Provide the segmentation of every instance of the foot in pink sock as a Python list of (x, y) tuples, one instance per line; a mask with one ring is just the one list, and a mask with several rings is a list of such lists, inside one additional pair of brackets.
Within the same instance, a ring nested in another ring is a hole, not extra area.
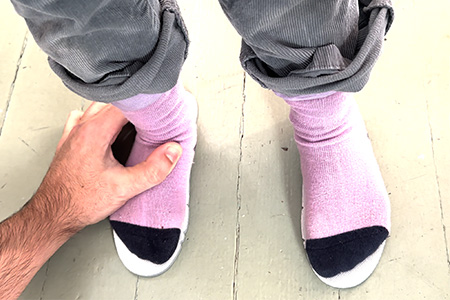
[[(196, 131), (197, 105), (194, 97), (183, 88), (181, 84), (177, 84), (173, 89), (151, 100), (148, 106), (131, 111), (122, 111), (128, 120), (135, 125), (137, 133), (134, 145), (126, 165), (132, 166), (144, 160), (159, 146), (170, 141), (178, 142), (183, 147), (183, 154), (173, 171), (161, 184), (129, 200), (126, 205), (110, 216), (110, 222), (113, 229), (114, 239), (119, 256), (126, 267), (133, 273), (143, 276), (155, 276), (164, 272), (173, 264), (181, 249), (188, 223), (189, 180), (191, 168), (193, 161), (197, 135)], [(144, 97), (143, 101), (149, 100), (153, 95), (139, 95), (135, 97)]]
[(311, 266), (321, 280), (333, 287), (344, 288), (356, 286), (368, 278), (378, 264), (390, 227), (390, 206), (388, 196), (361, 116), (356, 103), (351, 94), (338, 92), (290, 98), (283, 96), (291, 107), (290, 118), (295, 130), (295, 139), (300, 153), (303, 182), (302, 234), (305, 241), (305, 247)]

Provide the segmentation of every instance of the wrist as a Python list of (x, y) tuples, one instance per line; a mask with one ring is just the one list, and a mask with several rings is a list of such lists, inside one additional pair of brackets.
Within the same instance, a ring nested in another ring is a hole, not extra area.
[(62, 186), (52, 186), (52, 188), (47, 188), (45, 184), (43, 183), (34, 196), (24, 208), (28, 212), (33, 215), (33, 218), (38, 218), (37, 222), (44, 225), (47, 227), (52, 229), (51, 234), (55, 236), (53, 238), (64, 240), (64, 242), (79, 231), (84, 228), (84, 227), (78, 219), (71, 204), (70, 193)]

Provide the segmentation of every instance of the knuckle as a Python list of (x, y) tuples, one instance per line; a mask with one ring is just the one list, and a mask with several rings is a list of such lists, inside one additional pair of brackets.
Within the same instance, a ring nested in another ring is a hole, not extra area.
[(119, 199), (127, 199), (130, 191), (129, 186), (126, 186), (122, 184), (115, 184), (113, 188), (113, 195)]

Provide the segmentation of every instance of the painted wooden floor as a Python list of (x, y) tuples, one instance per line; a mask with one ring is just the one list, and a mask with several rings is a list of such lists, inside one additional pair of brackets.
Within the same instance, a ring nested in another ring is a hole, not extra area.
[[(244, 300), (263, 299), (450, 299), (450, 277), (448, 244), (450, 239), (450, 1), (435, 0), (432, 6), (425, 1), (396, 1), (396, 19), (385, 44), (384, 51), (367, 87), (357, 96), (392, 203), (392, 231), (380, 264), (371, 278), (355, 289), (340, 290), (327, 287), (316, 278), (308, 264), (300, 237), (301, 179), (298, 156), (287, 116), (288, 107), (269, 91), (263, 90), (243, 72), (238, 61), (240, 39), (226, 19), (216, 1), (200, 0), (196, 1), (180, 0), (192, 42), (189, 55), (182, 74), (186, 87), (197, 97), (200, 107), (199, 138), (191, 184), (191, 207), (190, 226), (184, 248), (178, 260), (168, 272), (157, 278), (140, 278), (128, 272), (117, 258), (108, 221), (85, 229), (69, 241), (44, 265), (20, 299), (240, 299)], [(36, 45), (22, 20), (15, 14), (9, 1), (1, 1), (0, 10), (0, 221), (21, 207), (38, 187), (50, 163), (68, 113), (74, 109), (85, 108), (88, 103), (66, 89), (48, 67), (45, 55)]]

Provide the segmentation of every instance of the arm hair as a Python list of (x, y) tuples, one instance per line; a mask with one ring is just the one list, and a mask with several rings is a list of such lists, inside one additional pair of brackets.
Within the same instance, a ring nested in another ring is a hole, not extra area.
[(0, 223), (0, 299), (17, 299), (37, 272), (54, 253), (62, 245), (73, 235), (81, 229), (76, 227), (71, 215), (70, 202), (66, 200), (71, 195), (63, 187), (59, 186), (50, 187), (43, 185), (28, 203), (17, 213)]

